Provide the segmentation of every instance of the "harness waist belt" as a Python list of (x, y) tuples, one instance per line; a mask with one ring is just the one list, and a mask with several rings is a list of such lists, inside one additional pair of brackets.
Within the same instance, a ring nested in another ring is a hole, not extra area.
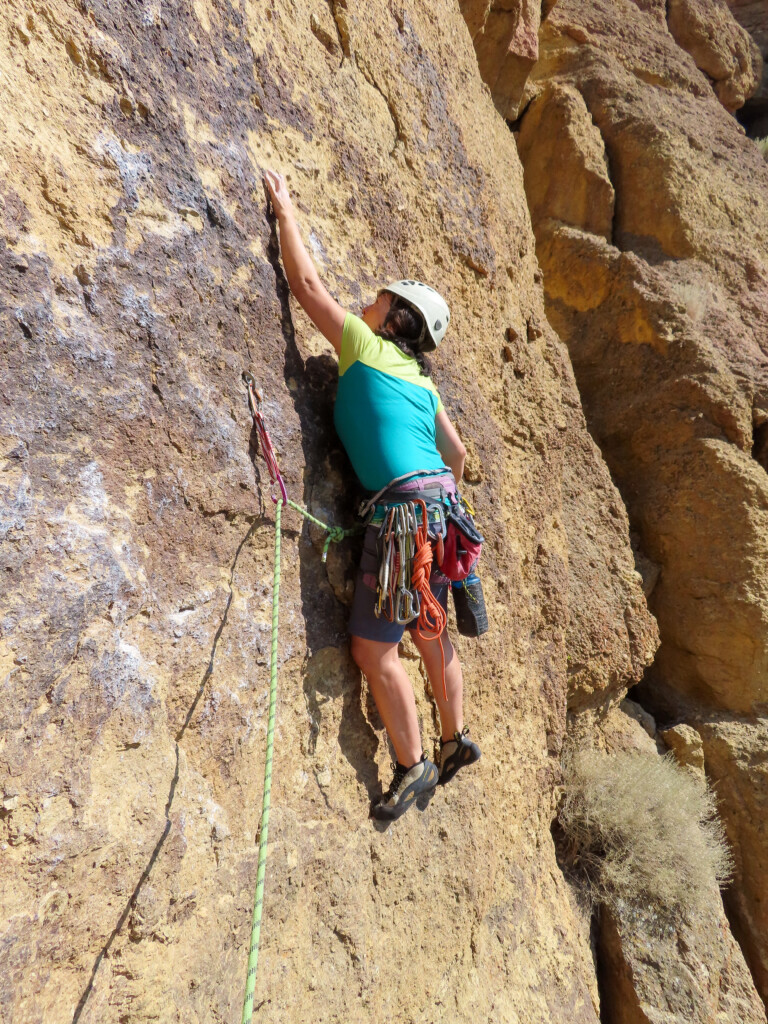
[[(392, 502), (394, 503), (383, 505), (375, 505), (373, 508), (373, 514), (368, 521), (368, 525), (380, 525), (384, 520), (389, 509), (405, 502)], [(427, 508), (427, 519), (429, 523), (441, 522), (444, 518), (441, 514), (440, 510), (433, 506)], [(415, 513), (419, 524), (421, 523), (421, 508), (417, 505), (415, 509)]]

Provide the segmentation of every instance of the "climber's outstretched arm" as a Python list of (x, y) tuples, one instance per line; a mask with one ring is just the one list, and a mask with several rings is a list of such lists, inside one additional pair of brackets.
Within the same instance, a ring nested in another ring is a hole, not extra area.
[(280, 245), (284, 268), (291, 292), (313, 322), (333, 346), (336, 352), (340, 353), (344, 320), (347, 313), (332, 297), (321, 282), (315, 266), (304, 245), (296, 220), (287, 186), (283, 176), (271, 170), (266, 170), (264, 178), (280, 230)]

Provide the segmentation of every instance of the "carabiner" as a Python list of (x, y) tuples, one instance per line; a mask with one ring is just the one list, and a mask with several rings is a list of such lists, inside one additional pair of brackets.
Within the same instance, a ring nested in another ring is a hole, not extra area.
[(379, 569), (379, 586), (381, 591), (384, 592), (388, 589), (390, 574), (390, 564), (392, 560), (391, 556), (393, 545), (391, 537), (382, 550), (382, 554)]
[(404, 588), (400, 588), (397, 593), (395, 616), (395, 621), (400, 625), (405, 625), (411, 621), (415, 616), (413, 610), (413, 596), (410, 590)]
[(407, 512), (409, 532), (415, 534), (419, 526), (415, 504), (412, 502), (407, 503)]
[(434, 521), (429, 523), (428, 531), (428, 535), (434, 539), (439, 541), (445, 538), (447, 530), (444, 507), (440, 504), (431, 506), (428, 510), (429, 517), (434, 516)]
[(263, 399), (262, 393), (260, 391), (252, 374), (247, 370), (243, 370), (241, 378), (248, 391), (249, 405), (253, 416), (260, 418)]

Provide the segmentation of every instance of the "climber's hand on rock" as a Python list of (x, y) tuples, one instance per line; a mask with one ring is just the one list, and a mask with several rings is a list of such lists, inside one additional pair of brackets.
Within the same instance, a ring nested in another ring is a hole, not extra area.
[(275, 171), (267, 169), (263, 175), (275, 215), (279, 219), (285, 216), (289, 216), (293, 214), (293, 209), (291, 200), (287, 185), (283, 176)]
[(329, 293), (320, 280), (316, 267), (304, 244), (294, 213), (287, 185), (283, 176), (273, 170), (269, 169), (264, 171), (263, 180), (279, 224), (279, 240), (283, 266), (291, 292), (313, 322), (340, 354), (346, 312)]

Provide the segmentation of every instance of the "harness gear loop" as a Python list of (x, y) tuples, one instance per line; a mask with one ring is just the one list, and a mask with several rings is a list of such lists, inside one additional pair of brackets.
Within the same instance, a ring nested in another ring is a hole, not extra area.
[(358, 511), (358, 516), (364, 519), (373, 508), (380, 497), (396, 485), (407, 481), (417, 477), (424, 477), (445, 475), (447, 471), (444, 466), (438, 469), (422, 470), (412, 471), (394, 479), (388, 483), (370, 498), (362, 502)]

